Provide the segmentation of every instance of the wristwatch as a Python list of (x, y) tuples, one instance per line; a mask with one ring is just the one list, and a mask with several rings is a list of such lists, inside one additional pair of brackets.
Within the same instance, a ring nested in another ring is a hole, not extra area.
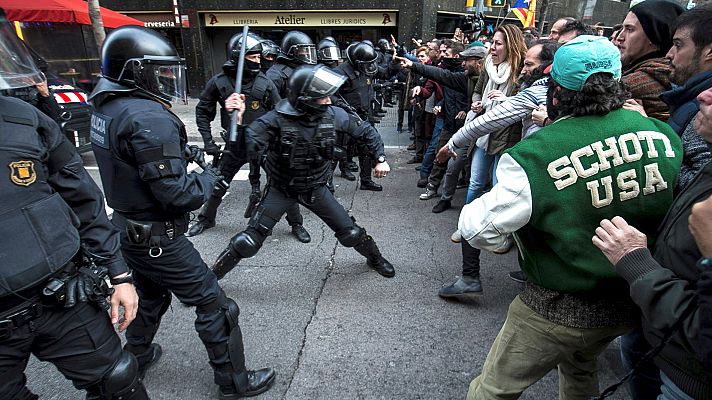
[(712, 258), (709, 258), (703, 257), (698, 260), (697, 265), (700, 269), (712, 268)]
[(133, 283), (134, 281), (132, 271), (128, 271), (128, 273), (127, 274), (117, 278), (110, 278), (110, 282), (112, 286), (115, 286), (120, 284), (129, 283)]
[(386, 159), (385, 155), (379, 155), (377, 159), (377, 163), (382, 163), (386, 161)]

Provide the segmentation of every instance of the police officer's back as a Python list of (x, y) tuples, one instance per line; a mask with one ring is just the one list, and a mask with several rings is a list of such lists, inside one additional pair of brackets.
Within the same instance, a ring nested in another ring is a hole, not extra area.
[[(119, 305), (125, 307), (124, 321), (118, 326), (122, 331), (133, 320), (138, 300), (126, 265), (119, 251), (119, 235), (106, 216), (101, 192), (85, 169), (75, 148), (64, 136), (55, 122), (32, 106), (18, 99), (0, 96), (0, 163), (10, 168), (0, 179), (0, 277), (0, 399), (32, 399), (37, 397), (28, 390), (23, 372), (31, 353), (41, 360), (52, 362), (77, 388), (86, 390), (90, 398), (111, 399), (122, 396), (127, 399), (149, 399), (138, 376), (136, 357), (123, 350), (112, 324), (118, 322)], [(10, 90), (40, 83), (44, 79), (0, 9), (0, 90)], [(108, 276), (114, 286), (110, 306), (106, 299), (112, 292), (104, 280)], [(105, 310), (111, 307), (111, 320)]]
[[(197, 318), (195, 327), (206, 348), (221, 399), (255, 395), (268, 389), (275, 378), (270, 368), (254, 371), (246, 370), (241, 330), (238, 324), (239, 308), (235, 301), (226, 296), (192, 244), (184, 235), (188, 222), (188, 213), (200, 207), (211, 193), (218, 179), (217, 172), (205, 164), (201, 174), (187, 174), (186, 167), (188, 159), (185, 154), (187, 138), (184, 125), (170, 110), (170, 102), (183, 99), (185, 95), (184, 63), (172, 45), (158, 33), (144, 27), (128, 26), (113, 30), (107, 37), (102, 48), (102, 75), (91, 97), (96, 110), (92, 118), (92, 144), (100, 170), (108, 204), (114, 208), (113, 222), (122, 230), (122, 250), (129, 264), (133, 268), (140, 299), (137, 322), (128, 329), (126, 349), (137, 356), (142, 374), (158, 360), (163, 350), (153, 340), (163, 315), (170, 305), (172, 294), (186, 305), (194, 306)], [(190, 158), (200, 158), (194, 148)]]

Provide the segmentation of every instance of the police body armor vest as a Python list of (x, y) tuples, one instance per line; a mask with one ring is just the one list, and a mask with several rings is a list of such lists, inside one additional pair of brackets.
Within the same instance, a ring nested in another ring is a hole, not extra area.
[[(255, 79), (247, 83), (243, 82), (243, 86), (242, 91), (245, 96), (245, 102), (246, 108), (243, 117), (242, 125), (248, 125), (269, 111), (266, 96), (270, 81), (266, 77), (261, 71), (256, 75)], [(216, 85), (218, 89), (223, 103), (235, 90), (234, 80), (223, 73), (216, 78)], [(230, 121), (230, 114), (222, 107), (220, 111), (221, 119), (221, 125), (225, 130), (229, 131)], [(245, 140), (237, 139), (240, 143)]]
[[(96, 106), (91, 119), (91, 137), (92, 147), (97, 163), (105, 192), (107, 204), (127, 217), (145, 221), (163, 221), (173, 219), (181, 215), (171, 214), (161, 206), (160, 202), (156, 199), (147, 183), (140, 178), (137, 161), (121, 154), (121, 149), (126, 146), (118, 142), (116, 131), (118, 123), (114, 118), (128, 117), (124, 114), (126, 109), (133, 109), (132, 105), (125, 102), (140, 101), (132, 97), (119, 97)], [(187, 142), (187, 134), (184, 126), (178, 117), (166, 110), (165, 115), (178, 121), (181, 127), (180, 136), (180, 145), (173, 151), (181, 153)], [(130, 140), (127, 136), (124, 140)]]
[(310, 140), (304, 137), (303, 128), (294, 120), (278, 114), (280, 133), (279, 139), (274, 148), (268, 151), (265, 167), (271, 181), (279, 186), (286, 187), (299, 192), (311, 190), (327, 183), (331, 169), (331, 162), (334, 157), (334, 149), (337, 143), (333, 112), (329, 111), (318, 121), (315, 136)]
[(78, 232), (79, 220), (73, 211), (61, 197), (48, 183), (48, 178), (51, 173), (47, 161), (48, 151), (38, 131), (38, 117), (28, 105), (6, 100), (2, 101), (0, 120), (0, 163), (11, 170), (1, 175), (0, 182), (0, 238), (0, 291), (0, 298), (17, 291), (43, 283), (46, 279), (66, 265), (79, 249), (80, 237)]

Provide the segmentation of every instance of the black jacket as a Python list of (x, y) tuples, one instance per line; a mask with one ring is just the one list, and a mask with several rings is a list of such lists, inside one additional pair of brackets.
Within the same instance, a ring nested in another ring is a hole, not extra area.
[[(220, 122), (221, 126), (224, 130), (229, 131), (230, 115), (225, 109), (224, 100), (234, 91), (235, 85), (235, 79), (232, 75), (221, 72), (210, 79), (201, 93), (198, 104), (196, 106), (196, 123), (198, 130), (204, 141), (208, 141), (212, 140), (211, 123), (215, 118), (217, 113), (217, 105), (220, 104)], [(256, 108), (250, 104), (254, 101), (258, 102), (257, 107), (265, 112), (271, 110), (281, 99), (278, 91), (273, 82), (268, 79), (260, 72), (256, 78), (243, 78), (243, 80), (241, 92), (246, 95), (246, 103), (251, 110)], [(259, 100), (254, 90), (257, 79), (265, 79), (266, 83), (266, 89), (260, 92)], [(230, 86), (229, 94), (225, 93), (224, 86)], [(245, 124), (251, 123), (255, 118)], [(223, 85), (223, 83), (228, 83), (228, 85)]]
[(455, 120), (455, 116), (461, 111), (467, 112), (470, 108), (470, 101), (471, 91), (468, 96), (469, 79), (460, 65), (455, 70), (449, 70), (433, 66), (414, 63), (412, 69), (414, 72), (441, 84), (444, 86), (443, 90), (444, 96), (442, 103), (442, 110), (444, 117), (443, 129), (451, 133), (455, 132), (464, 125), (464, 118)]
[(708, 198), (712, 193), (712, 164), (707, 164), (686, 188), (677, 196), (662, 223), (652, 254), (646, 249), (636, 250), (623, 257), (616, 266), (617, 272), (628, 281), (632, 298), (641, 310), (643, 315), (642, 324), (646, 339), (655, 347), (688, 308), (692, 310), (680, 329), (663, 349), (656, 359), (656, 364), (674, 383), (690, 396), (697, 399), (712, 399), (712, 383), (706, 375), (698, 354), (701, 344), (699, 331), (701, 314), (695, 289), (700, 277), (696, 263), (701, 256), (688, 227), (688, 220), (692, 207), (695, 203)]

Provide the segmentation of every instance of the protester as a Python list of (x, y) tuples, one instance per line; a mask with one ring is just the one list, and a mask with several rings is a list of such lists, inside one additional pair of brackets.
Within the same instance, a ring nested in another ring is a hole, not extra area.
[(470, 384), (467, 399), (514, 399), (554, 368), (558, 368), (560, 397), (586, 399), (598, 393), (596, 360), (599, 353), (616, 337), (630, 329), (637, 314), (628, 296), (624, 281), (616, 277), (607, 261), (591, 244), (590, 235), (601, 219), (623, 214), (649, 234), (654, 232), (672, 200), (674, 183), (680, 163), (681, 147), (678, 137), (663, 122), (621, 109), (627, 94), (619, 81), (621, 70), (619, 51), (605, 38), (585, 35), (568, 42), (555, 53), (549, 82), (548, 111), (554, 122), (504, 153), (497, 169), (498, 181), (492, 190), (464, 207), (460, 216), (459, 227), (462, 237), (475, 247), (490, 250), (500, 247), (510, 233), (514, 233), (521, 252), (520, 262), (528, 280), (522, 293), (511, 304), (503, 327), (495, 340), (479, 375)]
[(672, 45), (672, 35), (671, 28), (677, 18), (685, 9), (669, 0), (648, 0), (633, 6), (623, 22), (623, 28), (617, 38), (623, 66), (623, 75), (622, 79), (631, 93), (633, 100), (642, 105), (647, 115), (661, 120), (666, 121), (669, 115), (669, 108), (660, 98), (660, 94), (671, 89), (669, 78), (671, 70), (670, 64), (664, 57)]
[(677, 86), (661, 95), (662, 99), (670, 106), (670, 116), (667, 123), (682, 137), (684, 152), (683, 162), (677, 188), (682, 189), (692, 180), (695, 175), (712, 157), (706, 144), (695, 130), (694, 124), (691, 123), (698, 111), (698, 104), (695, 100), (700, 93), (712, 86), (712, 23), (712, 4), (705, 4), (684, 13), (677, 19), (673, 36), (673, 44), (666, 56), (671, 62), (672, 66), (670, 81)]

